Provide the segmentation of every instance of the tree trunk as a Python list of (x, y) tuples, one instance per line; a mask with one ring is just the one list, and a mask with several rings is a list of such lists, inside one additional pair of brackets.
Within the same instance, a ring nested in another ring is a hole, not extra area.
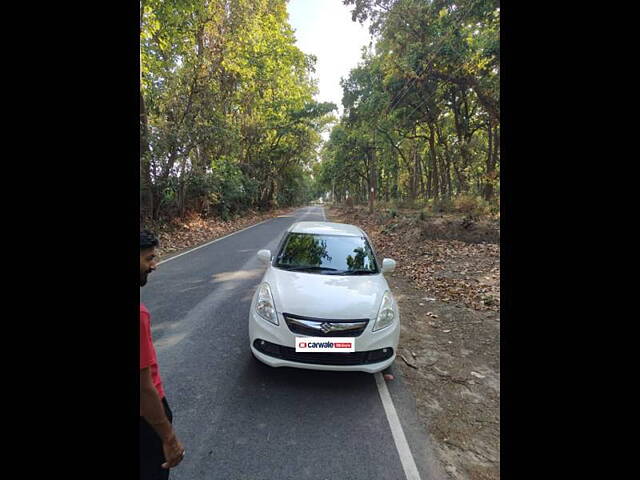
[(439, 155), (440, 161), (441, 182), (440, 182), (442, 197), (449, 197), (450, 193), (448, 189), (449, 184), (448, 179), (448, 167), (446, 159), (443, 155)]
[(495, 138), (497, 135), (497, 126), (494, 133), (493, 123), (489, 122), (488, 129), (488, 153), (486, 165), (486, 172), (484, 190), (484, 197), (486, 201), (490, 202), (493, 198), (494, 193), (493, 182), (495, 178), (495, 142), (496, 144)]
[(433, 172), (432, 167), (429, 162), (425, 171), (427, 175), (427, 185), (426, 198), (429, 199), (433, 198)]
[(161, 202), (162, 192), (158, 185), (152, 185), (151, 191), (152, 195), (152, 219), (155, 221), (159, 219), (160, 215), (160, 208)]
[(143, 94), (141, 90), (140, 93), (140, 183), (140, 212), (141, 220), (146, 217), (152, 214), (154, 205), (153, 200), (150, 164), (150, 157), (151, 153), (149, 147), (148, 124)]
[[(422, 175), (421, 160), (421, 156), (419, 152), (418, 143), (418, 139), (414, 138), (414, 149), (413, 147), (414, 161), (413, 171), (412, 192), (413, 190), (412, 200), (416, 197), (420, 196), (424, 197), (425, 190)], [(414, 137), (416, 137), (417, 135), (416, 127), (414, 125)]]
[(394, 171), (393, 178), (393, 189), (392, 196), (396, 201), (398, 198), (398, 193), (399, 189), (398, 185), (399, 167), (396, 167)]
[(409, 198), (412, 203), (415, 200), (417, 192), (417, 183), (416, 178), (417, 170), (416, 166), (417, 158), (417, 142), (414, 138), (412, 145), (412, 151), (413, 161), (408, 168), (410, 176), (409, 179)]
[(385, 202), (388, 203), (390, 199), (390, 185), (391, 183), (390, 172), (389, 172), (385, 170), (384, 182), (385, 188)]
[(447, 190), (449, 199), (453, 194), (451, 178), (451, 164), (450, 157), (447, 155), (445, 160), (446, 164), (446, 177), (448, 188)]
[(456, 195), (457, 194), (463, 193), (465, 188), (466, 180), (463, 175), (460, 171), (459, 165), (454, 161), (452, 161), (452, 166), (455, 174), (457, 187), (456, 191)]
[(420, 157), (420, 164), (421, 170), (426, 178), (425, 185), (425, 189), (422, 193), (423, 198), (428, 199), (432, 189), (432, 184), (428, 182), (431, 178), (429, 167), (429, 161), (426, 153)]
[(453, 194), (451, 178), (451, 155), (448, 146), (447, 138), (443, 136), (442, 131), (440, 127), (436, 125), (436, 131), (438, 139), (438, 143), (442, 146), (444, 150), (443, 155), (443, 173), (444, 171), (443, 186), (446, 181), (446, 195), (449, 199)]
[[(495, 180), (498, 180), (499, 174), (496, 168), (500, 161), (500, 135), (499, 131), (501, 126), (499, 124), (495, 126), (494, 143), (493, 141), (494, 151), (493, 160), (494, 170), (493, 174)], [(495, 190), (494, 193), (495, 196)]]
[(180, 166), (180, 170), (178, 178), (177, 200), (178, 214), (179, 218), (183, 218), (186, 213), (187, 200), (186, 195), (187, 197), (188, 174), (186, 170), (186, 165), (187, 159), (183, 158)]
[(433, 124), (429, 124), (430, 134), (429, 141), (431, 162), (432, 164), (433, 190), (433, 196), (436, 200), (439, 196), (439, 179), (437, 161), (435, 149), (435, 129)]
[(454, 120), (456, 133), (460, 150), (460, 155), (458, 158), (462, 162), (454, 162), (454, 170), (455, 170), (458, 183), (458, 193), (465, 193), (468, 189), (468, 180), (464, 172), (465, 168), (469, 165), (470, 161), (467, 148), (468, 128), (467, 130), (468, 120), (465, 118), (461, 108), (460, 100), (454, 91), (451, 95), (452, 108), (454, 115)]
[(370, 160), (369, 179), (369, 213), (372, 214), (374, 210), (374, 205), (376, 197), (377, 184), (376, 179), (376, 157), (375, 147), (370, 148)]

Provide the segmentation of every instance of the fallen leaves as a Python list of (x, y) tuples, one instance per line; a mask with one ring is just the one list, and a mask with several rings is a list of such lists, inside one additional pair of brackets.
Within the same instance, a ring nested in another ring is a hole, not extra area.
[(183, 218), (178, 218), (168, 222), (147, 223), (144, 227), (154, 232), (159, 240), (160, 244), (156, 251), (160, 259), (172, 253), (195, 247), (242, 229), (269, 218), (287, 213), (291, 209), (281, 209), (265, 212), (257, 212), (249, 211), (243, 216), (234, 220), (224, 221), (218, 218), (203, 218), (196, 214), (191, 214)]
[[(342, 222), (358, 225), (366, 231), (372, 240), (377, 251), (381, 257), (394, 259), (397, 263), (396, 270), (420, 288), (445, 302), (457, 302), (475, 310), (484, 311), (500, 311), (500, 272), (499, 268), (500, 246), (494, 243), (469, 243), (458, 240), (436, 239), (423, 238), (420, 229), (416, 228), (411, 217), (399, 216), (393, 219), (393, 224), (385, 225), (382, 215), (368, 215), (364, 210), (356, 208), (348, 210), (338, 208), (334, 210)], [(433, 297), (424, 297), (423, 301), (435, 301)]]

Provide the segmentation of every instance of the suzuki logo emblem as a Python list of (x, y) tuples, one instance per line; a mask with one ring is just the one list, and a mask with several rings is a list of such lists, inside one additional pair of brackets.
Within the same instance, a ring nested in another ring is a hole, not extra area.
[(321, 327), (320, 327), (324, 334), (328, 333), (333, 330), (333, 326), (330, 323), (326, 322), (322, 324)]

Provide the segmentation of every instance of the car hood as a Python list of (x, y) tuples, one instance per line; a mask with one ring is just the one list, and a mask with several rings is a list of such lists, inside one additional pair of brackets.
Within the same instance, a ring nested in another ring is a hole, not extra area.
[(371, 275), (339, 276), (286, 271), (270, 267), (265, 274), (264, 280), (270, 285), (277, 312), (318, 318), (341, 319), (375, 318), (377, 314), (384, 293), (388, 288), (387, 282), (381, 274)]

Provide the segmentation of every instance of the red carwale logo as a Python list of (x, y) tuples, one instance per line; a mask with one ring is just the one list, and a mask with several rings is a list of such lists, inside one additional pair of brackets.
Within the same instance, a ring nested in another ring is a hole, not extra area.
[(355, 338), (351, 337), (296, 337), (294, 343), (296, 352), (339, 352), (343, 354), (349, 352), (355, 352)]

